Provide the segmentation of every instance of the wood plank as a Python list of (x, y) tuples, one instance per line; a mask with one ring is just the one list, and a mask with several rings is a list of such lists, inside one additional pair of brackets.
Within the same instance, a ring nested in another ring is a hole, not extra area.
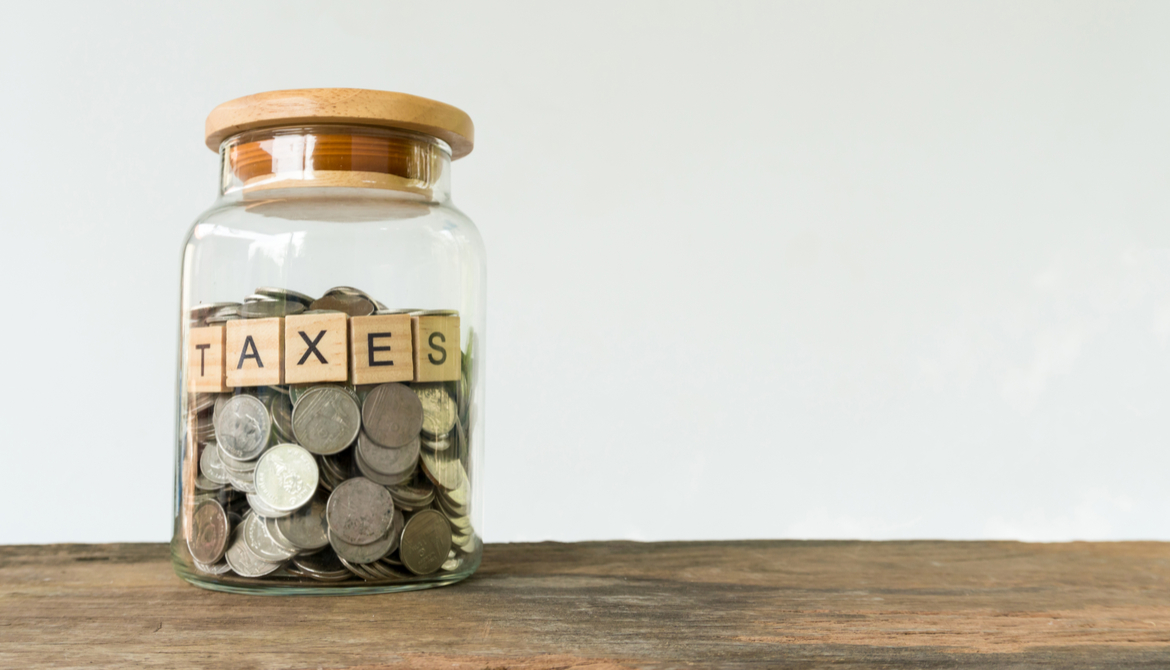
[(844, 542), (752, 541), (748, 542), (524, 544), (487, 545), (481, 572), (464, 583), (431, 591), (365, 597), (255, 597), (207, 592), (183, 583), (173, 575), (163, 544), (0, 546), (0, 664), (4, 667), (360, 667), (454, 668), (767, 667), (1111, 667), (1170, 668), (1170, 545), (1164, 543)]

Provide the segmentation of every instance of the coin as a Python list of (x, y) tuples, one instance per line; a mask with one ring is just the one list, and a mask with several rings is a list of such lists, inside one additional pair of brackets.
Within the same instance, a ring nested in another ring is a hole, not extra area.
[(278, 518), (266, 517), (264, 519), (265, 526), (268, 533), (274, 541), (284, 549), (292, 552), (295, 554), (299, 553), (300, 549), (294, 545), (281, 533), (277, 524)]
[(299, 314), (306, 309), (305, 305), (298, 302), (267, 299), (251, 302), (246, 302), (239, 307), (239, 316), (246, 318), (273, 318)]
[(198, 305), (189, 309), (188, 313), (190, 320), (199, 320), (204, 319), (217, 313), (221, 308), (230, 307), (238, 307), (240, 303), (228, 302), (219, 302), (215, 303), (207, 303)]
[(424, 510), (415, 514), (407, 521), (402, 534), (399, 553), (404, 566), (414, 574), (425, 575), (437, 571), (447, 559), (448, 553), (451, 547), (451, 529), (443, 515), (435, 510)]
[(231, 530), (226, 512), (218, 501), (206, 500), (196, 505), (192, 515), (191, 531), (188, 540), (188, 547), (191, 554), (197, 561), (209, 565), (216, 563), (222, 558), (226, 549)]
[(214, 445), (219, 453), (218, 456), (224, 467), (229, 473), (242, 474), (249, 474), (255, 471), (256, 464), (256, 460), (238, 460), (233, 458), (226, 453), (222, 446), (217, 443)]
[(255, 555), (263, 560), (271, 562), (278, 562), (288, 559), (297, 553), (295, 549), (287, 549), (278, 544), (267, 531), (264, 518), (257, 514), (251, 513), (245, 516), (243, 523), (243, 536), (248, 549), (252, 550)]
[(356, 401), (346, 389), (324, 386), (308, 390), (298, 399), (292, 413), (292, 430), (298, 442), (311, 452), (324, 455), (337, 453), (353, 443), (361, 427), (361, 412)]
[(425, 384), (413, 384), (412, 389), (417, 394), (423, 409), (423, 421), (421, 427), (422, 432), (434, 438), (438, 438), (448, 435), (454, 427), (457, 409), (454, 400), (447, 391), (444, 383), (429, 383)]
[(449, 554), (447, 560), (442, 564), (441, 569), (446, 572), (453, 572), (459, 569), (463, 562), (463, 558), (455, 554), (453, 549)]
[(462, 464), (459, 460), (449, 456), (444, 452), (433, 453), (421, 450), (420, 457), (423, 471), (436, 486), (449, 491), (457, 488), (467, 480), (465, 471)]
[(386, 487), (398, 485), (410, 480), (413, 475), (413, 471), (407, 471), (397, 475), (385, 475), (378, 472), (365, 463), (360, 452), (355, 452), (354, 457), (354, 462), (361, 475), (382, 486)]
[(241, 528), (237, 527), (233, 532), (230, 545), (224, 557), (231, 569), (239, 575), (245, 577), (262, 577), (275, 571), (281, 567), (281, 563), (265, 561), (253, 553), (244, 540)]
[(359, 434), (357, 447), (359, 455), (367, 466), (379, 473), (390, 476), (397, 476), (409, 473), (417, 466), (419, 455), (420, 442), (418, 436), (404, 446), (389, 448), (381, 446), (371, 441), (364, 431)]
[(313, 302), (309, 308), (313, 310), (330, 310), (343, 312), (352, 317), (368, 316), (374, 313), (375, 309), (373, 302), (363, 296), (335, 294), (328, 294)]
[(257, 494), (266, 505), (278, 511), (291, 511), (297, 509), (309, 501), (318, 485), (319, 473), (316, 460), (306, 449), (294, 444), (280, 444), (270, 449), (259, 459), (254, 478)]
[(227, 562), (222, 560), (212, 565), (205, 564), (195, 559), (193, 562), (196, 569), (201, 572), (214, 575), (221, 575), (230, 571), (230, 567)]
[(199, 463), (200, 467), (200, 471), (207, 479), (221, 485), (229, 484), (228, 474), (225, 466), (220, 457), (220, 450), (216, 444), (209, 444), (204, 446)]
[(246, 497), (249, 507), (255, 512), (266, 519), (271, 518), (277, 518), (289, 515), (292, 511), (281, 511), (270, 508), (256, 493), (247, 493)]
[(425, 476), (421, 478), (413, 477), (408, 482), (395, 486), (387, 487), (394, 500), (396, 507), (411, 511), (423, 508), (429, 505), (435, 497), (435, 487)]
[(271, 287), (262, 287), (255, 289), (254, 294), (269, 297), (278, 300), (291, 301), (300, 303), (306, 306), (310, 305), (315, 299), (310, 296), (287, 289)]
[(200, 414), (205, 410), (214, 406), (218, 394), (210, 393), (193, 393), (188, 396), (190, 405), (190, 413), (195, 414)]
[(216, 417), (215, 428), (217, 439), (227, 455), (238, 460), (247, 460), (257, 457), (267, 445), (271, 428), (271, 420), (266, 407), (258, 398), (248, 395), (237, 395), (226, 401), (221, 411)]
[(281, 535), (285, 538), (294, 546), (301, 550), (309, 551), (325, 547), (329, 542), (327, 533), (326, 508), (328, 497), (318, 492), (309, 503), (290, 515), (276, 520), (276, 525)]
[(276, 394), (269, 403), (270, 415), (272, 419), (272, 424), (279, 438), (286, 443), (294, 440), (292, 428), (292, 417), (293, 405), (289, 395), (285, 392)]
[(328, 550), (306, 555), (299, 555), (293, 559), (293, 564), (311, 576), (322, 577), (336, 576), (340, 573), (348, 577), (349, 573), (333, 551)]
[(369, 393), (362, 408), (362, 422), (368, 436), (382, 446), (392, 447), (405, 445), (417, 437), (423, 422), (423, 407), (418, 396), (407, 386), (397, 383), (380, 384)]
[(198, 490), (207, 491), (214, 491), (223, 488), (224, 484), (216, 483), (209, 479), (201, 473), (197, 475), (195, 482), (195, 486)]
[(238, 473), (229, 469), (227, 470), (229, 481), (232, 487), (239, 491), (252, 494), (256, 493), (253, 474), (252, 472), (244, 473)]
[(353, 287), (343, 286), (337, 286), (326, 291), (323, 296), (337, 295), (346, 296), (355, 296), (364, 298), (372, 301), (371, 296), (362, 290)]
[(451, 447), (453, 443), (450, 434), (442, 437), (434, 439), (428, 438), (421, 439), (421, 445), (431, 451), (444, 451)]
[(389, 492), (383, 487), (364, 477), (356, 477), (345, 481), (334, 490), (327, 501), (326, 513), (330, 535), (350, 544), (363, 545), (375, 542), (390, 529), (394, 512), (393, 500)]
[(382, 536), (367, 544), (353, 544), (340, 539), (331, 526), (329, 533), (330, 543), (338, 557), (352, 563), (362, 564), (374, 562), (389, 553), (393, 535), (388, 527)]

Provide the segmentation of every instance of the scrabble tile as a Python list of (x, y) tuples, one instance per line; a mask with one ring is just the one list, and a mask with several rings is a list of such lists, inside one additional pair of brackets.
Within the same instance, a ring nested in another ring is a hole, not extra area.
[(225, 380), (224, 358), (225, 334), (223, 326), (195, 327), (189, 330), (189, 343), (187, 376), (189, 392), (224, 392), (228, 390)]
[(412, 331), (414, 343), (414, 381), (419, 382), (451, 381), (460, 379), (461, 371), (460, 320), (458, 316), (424, 316), (412, 316)]
[(276, 385), (283, 383), (283, 366), (282, 362), (284, 342), (283, 333), (284, 317), (257, 319), (238, 319), (227, 322), (225, 363), (227, 371), (227, 383), (229, 387)]
[(348, 316), (343, 313), (327, 313), (286, 316), (284, 328), (285, 349), (284, 360), (284, 384), (296, 384), (314, 382), (345, 382), (348, 377)]
[(350, 319), (351, 381), (354, 385), (409, 381), (413, 380), (413, 360), (411, 318), (408, 314), (355, 317)]

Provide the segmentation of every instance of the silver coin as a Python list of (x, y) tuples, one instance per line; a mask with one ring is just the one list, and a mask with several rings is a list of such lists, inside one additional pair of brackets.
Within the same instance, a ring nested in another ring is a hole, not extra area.
[(216, 303), (206, 303), (198, 305), (189, 309), (188, 313), (189, 319), (196, 320), (204, 319), (217, 313), (218, 310), (227, 307), (238, 307), (240, 303), (228, 302), (218, 302)]
[[(337, 486), (327, 501), (326, 512), (330, 535), (350, 544), (363, 545), (375, 542), (391, 528), (394, 509), (393, 500), (389, 492), (382, 486), (364, 477), (357, 477), (347, 480)], [(345, 557), (340, 551), (339, 556)]]
[(299, 314), (305, 311), (306, 306), (298, 302), (265, 299), (258, 301), (245, 303), (239, 307), (239, 315), (244, 318), (273, 318)]
[(254, 294), (268, 297), (273, 299), (280, 300), (297, 302), (307, 306), (313, 302), (314, 298), (305, 294), (287, 289), (271, 287), (262, 287), (255, 289)]
[(329, 531), (329, 538), (330, 544), (338, 557), (347, 561), (358, 564), (371, 563), (378, 560), (390, 552), (390, 548), (393, 540), (392, 534), (389, 529), (380, 537), (376, 538), (373, 542), (365, 544), (353, 544), (340, 539), (331, 527)]
[(299, 508), (311, 499), (319, 481), (319, 472), (316, 460), (306, 449), (294, 444), (280, 444), (270, 449), (259, 459), (255, 472), (254, 478), (257, 494), (265, 505), (275, 510), (290, 512)]
[(195, 483), (195, 488), (202, 491), (215, 491), (223, 488), (225, 484), (218, 483), (211, 480), (201, 473), (199, 473), (196, 478)]
[(449, 491), (456, 489), (468, 480), (462, 464), (458, 459), (448, 456), (443, 452), (434, 453), (423, 451), (419, 455), (423, 471), (436, 486)]
[(268, 532), (264, 518), (257, 514), (251, 513), (245, 516), (242, 526), (243, 537), (248, 549), (252, 550), (255, 555), (263, 560), (271, 562), (279, 562), (290, 558), (297, 553), (295, 549), (287, 549), (278, 544)]
[(397, 508), (401, 508), (408, 511), (412, 511), (426, 507), (435, 499), (435, 487), (425, 476), (420, 480), (414, 479), (400, 485), (388, 487)]
[(200, 467), (200, 471), (208, 480), (221, 485), (225, 485), (229, 483), (228, 475), (225, 465), (219, 456), (220, 451), (217, 444), (209, 444), (204, 446), (199, 463)]
[(258, 398), (248, 395), (236, 395), (226, 402), (216, 417), (215, 424), (216, 436), (220, 446), (229, 457), (239, 460), (249, 460), (258, 456), (267, 446), (271, 429), (271, 420), (266, 406)]
[(213, 413), (213, 424), (216, 422), (221, 414), (223, 406), (233, 397), (231, 393), (219, 393), (221, 394), (216, 394)]
[(219, 394), (213, 393), (192, 393), (188, 395), (189, 405), (189, 413), (193, 414), (197, 414), (201, 413), (207, 409), (213, 407)]
[(440, 504), (438, 509), (447, 519), (452, 530), (452, 535), (464, 535), (472, 532), (472, 526), (470, 517), (465, 514), (454, 514), (449, 512)]
[(313, 302), (309, 307), (313, 310), (328, 310), (344, 312), (352, 317), (367, 316), (373, 314), (376, 308), (372, 301), (365, 297), (337, 294), (328, 294)]
[(237, 527), (233, 532), (231, 542), (224, 558), (233, 571), (240, 576), (254, 578), (264, 576), (273, 572), (281, 567), (281, 563), (265, 561), (253, 553), (244, 540), (241, 528)]
[(446, 572), (453, 572), (459, 569), (462, 565), (464, 559), (460, 556), (459, 556), (452, 550), (449, 554), (448, 559), (442, 565), (440, 569)]
[(221, 575), (230, 571), (230, 567), (227, 562), (222, 560), (212, 565), (205, 564), (197, 560), (193, 560), (194, 565), (197, 570), (206, 574), (217, 575)]
[(470, 482), (466, 478), (454, 489), (442, 491), (442, 497), (456, 507), (467, 507), (470, 502)]
[(442, 514), (434, 510), (424, 510), (415, 514), (408, 520), (402, 533), (399, 555), (404, 566), (413, 573), (419, 575), (430, 574), (438, 570), (446, 560), (451, 546), (451, 528)]
[(459, 550), (470, 553), (474, 537), (474, 534), (469, 533), (465, 535), (452, 535), (452, 545)]
[(259, 496), (255, 493), (247, 493), (246, 498), (249, 506), (253, 511), (266, 519), (271, 518), (277, 518), (289, 515), (292, 511), (281, 511), (273, 509), (267, 506)]
[(345, 286), (336, 286), (326, 291), (322, 296), (336, 295), (361, 297), (370, 300), (372, 300), (371, 296), (362, 290), (353, 287)]
[(205, 320), (206, 325), (211, 326), (226, 323), (230, 321), (237, 320), (241, 317), (237, 315), (219, 315), (210, 317)]
[(408, 481), (413, 477), (413, 471), (409, 470), (397, 475), (390, 476), (382, 474), (371, 468), (364, 460), (360, 453), (355, 453), (354, 460), (356, 466), (361, 475), (384, 487), (394, 486), (399, 485)]
[(367, 466), (377, 472), (391, 477), (398, 476), (412, 472), (417, 465), (419, 456), (420, 442), (418, 436), (404, 446), (391, 448), (383, 447), (370, 440), (364, 431), (359, 434), (357, 446), (357, 453)]
[(301, 550), (315, 550), (328, 545), (326, 511), (327, 497), (318, 492), (309, 503), (290, 515), (277, 520), (276, 525), (281, 535), (285, 538), (294, 546)]
[(298, 399), (292, 413), (292, 430), (299, 444), (315, 454), (327, 455), (338, 453), (354, 442), (361, 427), (361, 411), (356, 400), (347, 390), (336, 387), (322, 386), (308, 391)]
[(265, 527), (269, 534), (276, 543), (286, 550), (292, 551), (294, 554), (299, 553), (300, 549), (294, 545), (281, 533), (277, 523), (278, 519), (271, 517), (264, 517)]
[(299, 555), (293, 559), (293, 564), (309, 574), (319, 576), (336, 576), (339, 572), (349, 574), (333, 551), (323, 551), (312, 554)]
[(380, 445), (388, 447), (402, 446), (417, 438), (424, 419), (423, 406), (418, 397), (410, 388), (398, 383), (380, 384), (369, 393), (362, 407), (362, 422), (367, 436)]
[(455, 401), (448, 392), (444, 383), (413, 384), (412, 389), (418, 396), (423, 409), (423, 421), (421, 427), (422, 432), (433, 438), (438, 438), (448, 435), (454, 427), (456, 419), (457, 409)]
[(252, 494), (256, 493), (253, 475), (251, 472), (242, 474), (228, 469), (227, 471), (230, 484), (235, 489), (242, 492)]
[(278, 437), (285, 442), (292, 442), (294, 438), (292, 427), (292, 417), (293, 405), (290, 396), (285, 392), (274, 395), (269, 403), (270, 415), (272, 419), (272, 424)]
[(208, 565), (217, 563), (226, 551), (231, 529), (227, 514), (219, 502), (212, 500), (206, 500), (196, 505), (192, 514), (191, 528), (187, 543), (190, 552), (195, 560)]
[(219, 453), (218, 456), (225, 469), (230, 473), (243, 474), (249, 474), (255, 471), (257, 460), (237, 460), (228, 455), (221, 445), (216, 442), (215, 446)]
[(433, 452), (436, 451), (444, 451), (450, 448), (454, 442), (451, 434), (437, 439), (427, 438), (421, 439), (421, 446)]

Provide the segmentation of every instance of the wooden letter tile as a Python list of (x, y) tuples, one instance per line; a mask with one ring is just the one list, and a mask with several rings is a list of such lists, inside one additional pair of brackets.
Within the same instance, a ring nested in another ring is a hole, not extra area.
[(415, 373), (413, 381), (421, 382), (451, 381), (460, 379), (461, 373), (460, 320), (458, 316), (424, 316), (412, 317), (412, 327), (415, 346), (414, 355), (414, 365)]
[(347, 380), (348, 370), (348, 341), (347, 334), (348, 316), (343, 313), (327, 313), (289, 316), (285, 317), (284, 333), (285, 345), (284, 384), (296, 384), (314, 382), (343, 382)]
[(283, 317), (258, 319), (239, 319), (226, 322), (226, 352), (227, 384), (232, 387), (274, 385), (283, 384)]
[(187, 375), (189, 392), (224, 392), (228, 390), (224, 376), (224, 357), (225, 335), (223, 326), (190, 328), (189, 333), (188, 368)]
[(350, 321), (352, 383), (356, 385), (408, 381), (413, 380), (413, 358), (411, 328), (411, 318), (408, 314), (354, 317)]

